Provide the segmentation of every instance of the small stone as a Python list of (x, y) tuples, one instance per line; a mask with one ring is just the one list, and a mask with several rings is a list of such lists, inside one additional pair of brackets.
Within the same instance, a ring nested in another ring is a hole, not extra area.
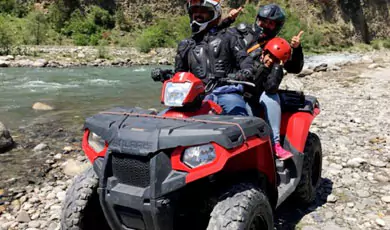
[(28, 223), (28, 227), (31, 228), (39, 228), (41, 225), (42, 224), (38, 221), (31, 221)]
[(75, 149), (71, 146), (65, 146), (63, 149), (64, 152), (67, 153), (72, 151)]
[(85, 58), (87, 56), (83, 53), (79, 53), (78, 56), (78, 58)]
[(369, 164), (376, 167), (386, 167), (387, 163), (387, 162), (382, 161), (378, 160), (371, 160), (370, 159)]
[(89, 167), (91, 165), (88, 163), (82, 163), (77, 161), (73, 159), (70, 159), (66, 162), (65, 162), (63, 170), (64, 173), (69, 176), (74, 176), (79, 174)]
[(385, 196), (381, 198), (382, 201), (386, 203), (390, 203), (390, 196)]
[(61, 208), (61, 206), (59, 205), (52, 205), (51, 207), (50, 205), (50, 210), (54, 211), (55, 210), (60, 210)]
[(56, 154), (53, 158), (57, 160), (60, 160), (62, 158), (62, 154), (58, 153), (60, 154)]
[(42, 143), (38, 144), (38, 145), (34, 147), (33, 151), (36, 152), (42, 151), (46, 149), (48, 149), (48, 145), (44, 143)]
[(328, 65), (325, 63), (323, 63), (317, 66), (312, 70), (315, 72), (322, 72), (327, 70)]
[(18, 216), (17, 218), (17, 222), (22, 223), (29, 223), (31, 220), (29, 216), (26, 211), (22, 210), (23, 211), (20, 211)]
[(337, 200), (338, 199), (335, 195), (331, 194), (327, 197), (327, 202), (330, 203), (335, 203)]
[(0, 214), (4, 212), (6, 210), (5, 206), (1, 205), (0, 206)]
[(367, 162), (367, 161), (361, 158), (355, 158), (348, 160), (347, 165), (347, 166), (353, 168), (359, 167), (362, 164)]
[(342, 69), (340, 67), (335, 65), (330, 65), (332, 66), (328, 66), (328, 69), (332, 71), (338, 71)]
[(347, 202), (347, 206), (350, 208), (353, 208), (354, 207), (354, 203), (353, 202), (349, 202), (348, 204)]
[(386, 222), (383, 220), (379, 218), (377, 218), (375, 222), (376, 222), (376, 224), (382, 227), (385, 227), (386, 226)]
[(9, 67), (10, 63), (11, 62), (7, 61), (0, 60), (0, 68)]
[(368, 69), (372, 69), (376, 68), (381, 67), (383, 68), (384, 67), (379, 64), (375, 63), (371, 64), (368, 66)]
[(51, 224), (50, 222), (48, 229), (46, 230), (56, 230), (58, 225), (58, 224), (52, 222)]
[(303, 69), (297, 76), (298, 77), (303, 77), (308, 76), (314, 73), (315, 72), (311, 69), (305, 68), (307, 69)]
[(370, 196), (370, 193), (368, 191), (364, 190), (359, 190), (356, 192), (358, 196), (362, 198), (366, 198)]
[(383, 183), (390, 181), (390, 179), (387, 177), (380, 174), (375, 174), (374, 177), (375, 180), (381, 182), (385, 182)]
[(325, 215), (325, 219), (327, 219), (328, 220), (333, 218), (334, 217), (334, 213), (332, 212), (326, 212)]
[(49, 63), (44, 59), (39, 59), (35, 61), (32, 65), (34, 67), (44, 67)]
[(369, 56), (363, 56), (361, 60), (361, 62), (366, 64), (370, 64), (374, 62)]
[(30, 217), (32, 218), (30, 219), (35, 220), (39, 218), (40, 216), (40, 212), (39, 211), (35, 213)]
[(62, 202), (65, 198), (66, 192), (64, 191), (60, 191), (62, 192), (58, 192), (56, 196), (58, 197), (56, 198)]
[(49, 111), (47, 110), (52, 110), (55, 108), (51, 106), (44, 103), (38, 102), (37, 102), (33, 104), (32, 108), (35, 110), (44, 110)]

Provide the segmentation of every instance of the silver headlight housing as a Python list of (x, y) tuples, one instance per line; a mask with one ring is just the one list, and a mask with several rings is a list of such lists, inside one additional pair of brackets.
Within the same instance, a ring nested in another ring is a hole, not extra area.
[(98, 135), (92, 132), (89, 132), (88, 139), (88, 143), (89, 145), (94, 151), (98, 153), (104, 150), (105, 146), (105, 141)]
[(182, 162), (186, 164), (188, 166), (192, 168), (194, 168), (210, 163), (215, 160), (216, 156), (215, 149), (213, 145), (211, 144), (208, 144), (204, 145), (196, 146), (185, 149), (184, 153), (182, 157)]
[(188, 82), (182, 83), (178, 83), (168, 82), (165, 89), (164, 94), (164, 103), (166, 106), (170, 106), (177, 107), (183, 106), (183, 103), (189, 92), (191, 88), (192, 83)]

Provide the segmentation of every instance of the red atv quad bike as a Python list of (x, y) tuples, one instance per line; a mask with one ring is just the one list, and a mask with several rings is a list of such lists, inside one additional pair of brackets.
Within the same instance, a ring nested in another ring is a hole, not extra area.
[(314, 200), (320, 182), (322, 165), (322, 153), (320, 140), (315, 134), (308, 132), (312, 121), (320, 111), (316, 98), (292, 91), (281, 91), (283, 118), (281, 131), (284, 148), (292, 152), (294, 157), (285, 161), (276, 159), (271, 146), (270, 135), (270, 128), (263, 119), (256, 117), (221, 115), (221, 107), (210, 101), (204, 101), (205, 85), (191, 73), (182, 72), (174, 74), (173, 78), (164, 82), (161, 98), (168, 109), (155, 116), (152, 111), (134, 108), (115, 108), (87, 118), (84, 127), (85, 131), (82, 146), (91, 163), (92, 167), (76, 177), (73, 183), (67, 191), (61, 218), (61, 229), (81, 230), (94, 229), (145, 229), (150, 230), (181, 229), (206, 229), (210, 230), (231, 229), (274, 229), (273, 211), (284, 201), (289, 198), (299, 204), (308, 204)]

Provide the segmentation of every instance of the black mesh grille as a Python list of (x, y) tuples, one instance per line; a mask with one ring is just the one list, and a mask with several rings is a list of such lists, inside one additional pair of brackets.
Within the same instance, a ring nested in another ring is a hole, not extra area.
[(133, 156), (114, 154), (112, 156), (112, 166), (113, 174), (118, 180), (121, 183), (144, 188), (150, 185), (150, 180), (149, 159), (136, 158)]

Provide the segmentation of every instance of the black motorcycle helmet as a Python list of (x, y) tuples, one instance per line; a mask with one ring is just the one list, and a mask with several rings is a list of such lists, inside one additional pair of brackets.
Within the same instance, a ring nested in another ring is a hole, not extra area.
[[(283, 26), (285, 22), (285, 17), (286, 19), (285, 13), (281, 7), (279, 5), (275, 4), (269, 4), (260, 7), (256, 18), (255, 26), (256, 34), (258, 42), (268, 40), (273, 38), (279, 33)], [(261, 21), (264, 22), (266, 21), (275, 23), (273, 28), (268, 28), (264, 26), (263, 27), (259, 26), (259, 25)]]

